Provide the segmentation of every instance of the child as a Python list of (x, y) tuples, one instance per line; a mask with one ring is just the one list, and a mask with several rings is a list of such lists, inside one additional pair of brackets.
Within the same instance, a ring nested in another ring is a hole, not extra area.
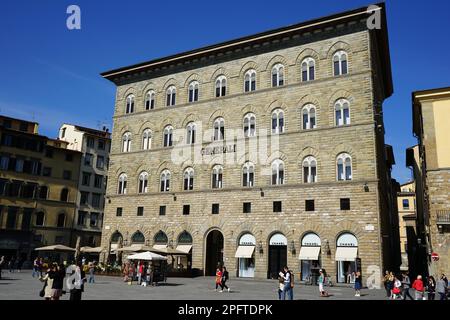
[(362, 287), (362, 283), (361, 274), (359, 271), (357, 271), (355, 277), (355, 286), (354, 284), (355, 292), (355, 297), (360, 297), (360, 291)]

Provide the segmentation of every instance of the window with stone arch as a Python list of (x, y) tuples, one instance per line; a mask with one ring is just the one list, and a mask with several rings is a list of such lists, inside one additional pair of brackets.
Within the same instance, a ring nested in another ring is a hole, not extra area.
[(253, 69), (251, 69), (247, 71), (244, 76), (244, 92), (248, 92), (255, 91), (256, 89), (256, 71)]
[(217, 189), (219, 189), (223, 187), (223, 167), (220, 165), (215, 165), (212, 170), (212, 188)]
[(348, 60), (347, 53), (342, 50), (338, 50), (333, 56), (333, 60), (334, 76), (344, 75), (348, 73)]
[(139, 231), (137, 231), (132, 235), (131, 240), (131, 244), (144, 244), (145, 242), (145, 237), (143, 233)]
[(143, 131), (142, 140), (142, 149), (145, 150), (149, 150), (151, 149), (152, 141), (152, 133), (151, 129), (146, 129)]
[(178, 236), (177, 240), (177, 244), (192, 244), (193, 242), (193, 240), (191, 234), (185, 230)]
[(271, 123), (272, 130), (272, 134), (276, 134), (283, 133), (284, 131), (284, 112), (283, 110), (278, 108), (273, 111), (271, 116), (272, 124)]
[(305, 130), (312, 129), (316, 128), (316, 107), (312, 104), (306, 104), (302, 109), (302, 129)]
[(156, 95), (154, 90), (150, 90), (146, 93), (145, 98), (145, 110), (153, 110), (155, 106), (155, 97)]
[(166, 91), (166, 106), (174, 106), (176, 103), (176, 90), (175, 86), (171, 85), (173, 86), (169, 86)]
[(199, 98), (199, 82), (197, 81), (191, 81), (188, 87), (188, 103), (197, 102)]
[(337, 156), (336, 164), (337, 162), (337, 180), (340, 181), (347, 181), (352, 180), (352, 160), (351, 156), (347, 153), (342, 153)]
[(173, 127), (169, 125), (165, 127), (163, 131), (163, 146), (166, 147), (171, 147), (173, 143)]
[(140, 173), (138, 181), (138, 193), (147, 193), (148, 191), (148, 179), (149, 175), (146, 171)]
[(255, 114), (251, 113), (247, 113), (244, 117), (243, 122), (244, 136), (247, 137), (252, 137), (256, 136), (256, 118)]
[(163, 192), (169, 192), (170, 190), (170, 184), (171, 174), (169, 170), (165, 169), (166, 170), (163, 170), (160, 176), (160, 191)]
[(124, 173), (123, 173), (119, 175), (118, 182), (118, 194), (126, 194), (127, 192), (127, 175)]
[(301, 64), (302, 82), (311, 81), (315, 80), (315, 61), (312, 57), (308, 57), (304, 59)]
[(125, 113), (128, 114), (133, 113), (134, 111), (135, 96), (132, 94), (131, 94), (127, 96), (126, 101), (126, 108)]
[(166, 234), (161, 230), (157, 232), (154, 237), (154, 243), (157, 244), (167, 244), (168, 242), (168, 238)]
[(214, 141), (219, 141), (224, 140), (224, 133), (225, 135), (224, 129), (225, 131), (224, 124), (224, 119), (221, 117), (214, 119), (213, 129), (214, 133), (213, 138)]
[(308, 157), (305, 157), (302, 163), (303, 169), (303, 182), (306, 183), (313, 183), (317, 182), (317, 161), (315, 157), (311, 156), (306, 156)]
[(348, 100), (343, 98), (336, 101), (334, 106), (335, 112), (335, 125), (338, 126), (349, 125), (350, 123), (350, 104)]
[(125, 132), (122, 137), (122, 152), (130, 152), (131, 150), (131, 133), (129, 132)]
[(193, 190), (194, 184), (194, 169), (190, 167), (184, 170), (183, 177), (183, 190), (188, 191)]
[(196, 138), (196, 124), (193, 122), (189, 122), (186, 127), (186, 143), (189, 144), (195, 144)]
[(35, 215), (35, 226), (44, 226), (45, 220), (45, 213), (41, 211), (38, 211)]
[(272, 173), (272, 185), (283, 185), (285, 181), (284, 178), (284, 163), (281, 159), (277, 159), (273, 161), (271, 165)]
[(255, 167), (253, 163), (249, 161), (248, 161), (243, 165), (242, 170), (242, 186), (245, 187), (253, 187), (254, 185), (254, 175)]
[(218, 97), (222, 97), (226, 95), (227, 87), (227, 80), (225, 76), (224, 75), (220, 75), (220, 76), (216, 78), (215, 85), (215, 96)]
[(272, 87), (284, 86), (284, 68), (283, 64), (281, 64), (279, 63), (274, 66), (273, 66), (271, 74), (272, 74)]

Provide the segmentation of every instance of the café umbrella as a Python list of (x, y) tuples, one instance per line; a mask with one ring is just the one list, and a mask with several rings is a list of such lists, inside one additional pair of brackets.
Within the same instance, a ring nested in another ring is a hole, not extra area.
[(148, 251), (147, 252), (143, 252), (127, 256), (127, 259), (129, 260), (133, 260), (152, 261), (156, 261), (167, 260), (167, 258), (161, 255)]
[(48, 246), (36, 248), (33, 250), (38, 251), (47, 251), (64, 252), (73, 252), (77, 251), (73, 248), (68, 247), (63, 245), (50, 245), (52, 246)]

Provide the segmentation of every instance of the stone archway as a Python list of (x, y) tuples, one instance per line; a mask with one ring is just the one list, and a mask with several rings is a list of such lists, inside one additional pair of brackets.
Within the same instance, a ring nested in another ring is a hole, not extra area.
[(216, 229), (214, 229), (207, 234), (206, 241), (205, 268), (204, 276), (214, 276), (216, 272), (217, 265), (223, 265), (223, 260), (224, 238), (222, 232)]

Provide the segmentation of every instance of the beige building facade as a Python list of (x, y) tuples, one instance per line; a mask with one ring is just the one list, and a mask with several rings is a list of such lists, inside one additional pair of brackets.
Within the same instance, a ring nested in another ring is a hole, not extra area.
[(397, 202), (399, 218), (399, 228), (400, 242), (402, 263), (401, 268), (403, 270), (409, 270), (409, 260), (408, 254), (410, 250), (408, 246), (411, 243), (409, 243), (415, 234), (416, 220), (416, 210), (415, 185), (414, 181), (410, 181), (401, 185), (397, 197)]
[[(187, 266), (176, 266), (212, 276), (218, 263), (226, 265), (231, 274), (242, 277), (273, 278), (287, 264), (301, 280), (308, 280), (321, 266), (338, 282), (351, 282), (353, 272), (360, 270), (366, 279), (379, 279), (383, 268), (393, 267), (390, 223), (396, 202), (390, 194), (390, 170), (394, 159), (389, 159), (384, 140), (382, 101), (392, 94), (392, 84), (386, 28), (368, 30), (366, 8), (356, 10), (247, 37), (103, 73), (103, 77), (115, 83), (117, 87), (102, 244), (106, 247), (143, 243), (150, 246), (178, 248), (189, 253)], [(384, 27), (386, 23), (383, 5), (381, 9)]]
[[(450, 135), (448, 131), (448, 125), (450, 121), (450, 88), (443, 88), (412, 92), (413, 106), (413, 132), (419, 142), (418, 147), (410, 149), (410, 159), (416, 154), (417, 164), (415, 169), (416, 180), (421, 180), (421, 188), (417, 188), (418, 206), (418, 213), (422, 218), (424, 233), (424, 240), (426, 241), (428, 268), (430, 274), (437, 275), (450, 272), (450, 140)], [(437, 254), (438, 259), (431, 257)], [(420, 195), (420, 211), (419, 208), (419, 193)]]

